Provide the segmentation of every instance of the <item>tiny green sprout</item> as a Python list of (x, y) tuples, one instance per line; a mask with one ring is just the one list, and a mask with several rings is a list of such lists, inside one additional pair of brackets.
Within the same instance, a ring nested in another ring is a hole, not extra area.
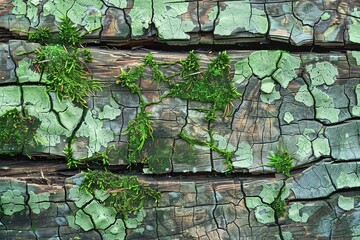
[(281, 217), (285, 217), (286, 209), (285, 202), (286, 201), (281, 199), (281, 195), (282, 191), (281, 190), (279, 194), (270, 205), (274, 210), (275, 211), (275, 215), (276, 219), (279, 219)]
[(102, 166), (109, 165), (109, 155), (110, 151), (115, 147), (111, 146), (107, 148), (102, 152), (95, 152), (93, 156), (89, 158), (88, 157), (80, 158), (75, 158), (74, 155), (74, 150), (71, 146), (70, 144), (63, 149), (63, 153), (66, 159), (68, 168), (75, 167), (79, 165), (85, 165), (89, 166), (90, 163), (97, 164)]
[(70, 46), (77, 48), (81, 46), (82, 41), (81, 39), (82, 37), (80, 33), (80, 29), (79, 29), (74, 26), (73, 25), (71, 21), (68, 17), (64, 17), (60, 19), (62, 22), (60, 26), (58, 26), (59, 32), (59, 38), (61, 42), (65, 45)]
[(293, 158), (286, 148), (284, 147), (280, 147), (280, 145), (277, 145), (275, 153), (271, 152), (269, 154), (269, 158), (268, 156), (269, 161), (267, 165), (268, 166), (275, 168), (275, 172), (283, 174), (287, 177), (290, 177), (290, 171), (293, 167)]

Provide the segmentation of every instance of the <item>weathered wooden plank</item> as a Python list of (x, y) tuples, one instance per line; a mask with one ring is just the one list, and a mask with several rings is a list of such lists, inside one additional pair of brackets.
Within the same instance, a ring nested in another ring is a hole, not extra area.
[(183, 0), (174, 2), (167, 0), (150, 0), (106, 1), (92, 0), (87, 2), (81, 1), (61, 1), (57, 0), (39, 1), (19, 1), (0, 0), (0, 30), (5, 33), (2, 37), (5, 41), (9, 36), (9, 34), (22, 36), (33, 27), (45, 26), (55, 31), (57, 27), (53, 23), (59, 23), (66, 14), (76, 25), (92, 33), (87, 36), (87, 42), (106, 43), (117, 45), (140, 45), (158, 42), (174, 45), (185, 45), (202, 43), (207, 44), (232, 44), (262, 42), (285, 42), (295, 46), (313, 46), (336, 47), (344, 46), (354, 48), (360, 43), (359, 30), (360, 26), (358, 10), (360, 6), (358, 1), (354, 0), (331, 1), (309, 0), (277, 1), (187, 1)]

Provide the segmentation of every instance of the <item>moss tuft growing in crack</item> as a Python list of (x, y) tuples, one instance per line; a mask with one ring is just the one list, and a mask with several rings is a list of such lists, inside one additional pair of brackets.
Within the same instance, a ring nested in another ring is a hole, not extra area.
[(36, 55), (34, 63), (37, 67), (38, 71), (42, 73), (45, 80), (44, 82), (47, 86), (48, 91), (55, 92), (58, 99), (60, 100), (68, 98), (86, 107), (87, 105), (85, 97), (102, 88), (101, 84), (96, 80), (92, 79), (90, 70), (87, 67), (85, 62), (90, 62), (92, 58), (89, 50), (82, 47), (82, 37), (88, 33), (80, 34), (80, 30), (73, 26), (69, 18), (64, 17), (60, 26), (58, 26), (59, 30), (58, 37), (54, 39), (49, 29), (43, 27), (35, 28), (35, 31), (29, 32), (29, 40), (37, 42), (41, 44), (51, 43), (51, 44), (41, 46), (33, 51)]
[(15, 108), (11, 110), (9, 110), (0, 116), (0, 147), (3, 152), (20, 153), (27, 155), (29, 150), (37, 145), (36, 132), (39, 126), (40, 126), (40, 122), (37, 118), (28, 116), (25, 111), (25, 115)]
[(288, 151), (286, 147), (282, 147), (278, 145), (275, 152), (274, 153), (270, 152), (269, 155), (269, 163), (266, 165), (275, 168), (275, 172), (283, 174), (287, 177), (290, 177), (290, 172), (293, 167), (293, 160), (294, 160), (290, 153)]
[(95, 191), (99, 190), (110, 195), (104, 202), (105, 205), (114, 207), (121, 216), (126, 219), (132, 214), (136, 213), (143, 208), (145, 203), (149, 201), (153, 201), (157, 204), (162, 194), (157, 190), (141, 183), (137, 177), (133, 176), (122, 176), (106, 171), (100, 171), (95, 170), (91, 171), (83, 172), (84, 178), (79, 188), (95, 196)]
[(64, 148), (63, 153), (65, 156), (67, 162), (67, 166), (68, 168), (72, 167), (76, 167), (79, 165), (84, 165), (89, 166), (89, 164), (95, 164), (103, 166), (111, 164), (109, 162), (109, 155), (112, 150), (113, 150), (113, 146), (107, 148), (102, 152), (96, 152), (92, 157), (88, 158), (89, 157), (79, 158), (75, 158), (74, 155), (74, 149), (69, 145)]

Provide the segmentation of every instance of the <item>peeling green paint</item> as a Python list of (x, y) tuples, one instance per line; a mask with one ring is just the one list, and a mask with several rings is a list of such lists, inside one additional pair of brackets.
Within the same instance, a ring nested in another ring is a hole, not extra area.
[(292, 122), (293, 120), (294, 122), (294, 118), (293, 115), (289, 112), (285, 112), (284, 116), (283, 120), (284, 118), (284, 121), (288, 123), (288, 124)]
[(235, 160), (234, 158), (233, 164), (234, 168), (246, 168), (252, 165), (253, 163), (253, 152), (252, 148), (248, 143), (244, 142), (240, 143), (239, 143), (238, 147), (234, 155), (235, 155)]
[(65, 16), (69, 17), (71, 21), (84, 27), (88, 31), (100, 28), (101, 26), (101, 20), (103, 8), (103, 2), (96, 0), (79, 0), (75, 1), (71, 0), (50, 0), (44, 4), (43, 8), (43, 12), (44, 16), (52, 15), (55, 16), (55, 19), (57, 22), (61, 22), (61, 18)]
[(314, 155), (317, 159), (318, 158), (322, 156), (329, 156), (330, 154), (330, 148), (328, 139), (324, 138), (316, 138), (312, 143), (312, 144)]
[(249, 57), (249, 64), (251, 68), (253, 73), (260, 79), (262, 79), (266, 77), (270, 77), (275, 71), (277, 68), (277, 62), (281, 55), (281, 51), (271, 51), (263, 50), (261, 51), (257, 51), (252, 53)]
[(50, 208), (50, 203), (49, 198), (50, 194), (48, 192), (40, 193), (42, 194), (37, 194), (32, 191), (30, 191), (29, 194), (29, 200), (27, 204), (28, 204), (33, 214), (40, 214), (41, 211), (46, 210)]
[(360, 51), (351, 51), (352, 57), (354, 57), (356, 61), (356, 64), (359, 65), (360, 65)]
[(272, 92), (268, 94), (266, 93), (261, 93), (260, 96), (261, 101), (265, 103), (271, 104), (275, 101), (281, 99), (281, 96), (279, 91), (278, 91), (274, 88)]
[(115, 218), (117, 213), (114, 207), (106, 207), (95, 200), (93, 200), (82, 210), (86, 213), (89, 214), (95, 225), (95, 229), (99, 229), (103, 230), (107, 228), (114, 223), (116, 219)]
[(279, 192), (279, 186), (271, 184), (272, 185), (267, 185), (269, 184), (265, 185), (264, 185), (262, 190), (259, 195), (262, 198), (263, 202), (270, 204), (273, 202), (274, 202), (275, 198), (278, 196)]
[(88, 231), (94, 229), (94, 226), (91, 220), (91, 217), (84, 212), (84, 211), (80, 209), (76, 212), (75, 217), (75, 224), (76, 224), (81, 227), (84, 231)]
[(307, 139), (311, 141), (316, 139), (317, 135), (317, 131), (316, 131), (313, 129), (305, 128), (303, 132), (303, 134)]
[(21, 90), (19, 86), (7, 86), (3, 87), (0, 87), (0, 115), (2, 115), (7, 111), (15, 108), (20, 106), (21, 102)]
[(268, 77), (262, 80), (261, 81), (261, 91), (265, 93), (269, 93), (268, 94), (272, 92), (275, 86), (275, 84), (272, 78), (270, 77)]
[(107, 229), (104, 231), (100, 231), (101, 234), (102, 232), (102, 236), (104, 239), (111, 240), (120, 240), (125, 239), (126, 234), (126, 230), (123, 222), (121, 219), (117, 219), (116, 222)]
[(39, 19), (38, 12), (38, 8), (33, 4), (29, 1), (28, 0), (27, 6), (27, 10), (26, 15), (29, 20), (33, 23), (37, 23)]
[(126, 228), (135, 229), (141, 224), (144, 219), (145, 215), (145, 212), (142, 210), (141, 210), (136, 213), (136, 217), (129, 218), (125, 219), (125, 224)]
[(13, 14), (18, 16), (15, 17), (19, 18), (22, 17), (17, 15), (21, 15), (25, 15), (27, 10), (27, 8), (26, 3), (22, 0), (13, 0), (12, 3), (13, 6), (12, 13)]
[(234, 66), (235, 70), (233, 81), (234, 83), (238, 83), (239, 84), (250, 77), (252, 75), (252, 71), (249, 65), (249, 61), (248, 58), (247, 58), (240, 61), (236, 62)]
[(360, 187), (360, 180), (359, 176), (355, 173), (354, 172), (350, 173), (348, 173), (341, 171), (341, 172), (337, 179), (336, 180), (336, 185), (337, 189), (347, 188)]
[(313, 97), (309, 91), (306, 85), (302, 85), (299, 89), (295, 96), (295, 100), (299, 102), (303, 103), (307, 106), (310, 107), (314, 105), (314, 101)]
[(118, 108), (113, 107), (108, 105), (106, 105), (103, 107), (103, 111), (99, 111), (99, 113), (98, 118), (102, 120), (104, 119), (115, 120), (121, 114), (121, 110)]
[(184, 18), (180, 16), (188, 12), (189, 2), (184, 0), (180, 0), (175, 3), (171, 3), (167, 0), (157, 0), (153, 1), (154, 7), (153, 5), (154, 14), (153, 18), (153, 22), (158, 31), (158, 35), (159, 39), (164, 40), (183, 40), (190, 39), (190, 36), (186, 33), (190, 32), (197, 27), (193, 22)]
[(315, 87), (312, 91), (312, 95), (314, 96), (316, 109), (316, 118), (320, 119), (324, 119), (328, 120), (332, 123), (336, 123), (339, 119), (340, 109), (335, 109), (334, 106), (334, 102), (332, 98), (329, 95), (322, 91), (316, 88)]
[(218, 14), (218, 10), (217, 6), (215, 6), (211, 9), (213, 10), (208, 14), (208, 21), (210, 22), (214, 22), (214, 21), (216, 18)]
[[(256, 9), (255, 7), (251, 7), (250, 3), (246, 2), (239, 2), (231, 1), (229, 2), (224, 2), (224, 8), (221, 9), (218, 17), (218, 21), (215, 27), (214, 34), (222, 36), (229, 36), (233, 34), (237, 31), (239, 31), (238, 28), (242, 28), (249, 32), (254, 33), (266, 34), (269, 24), (267, 20), (266, 13), (262, 10)], [(241, 12), (241, 14), (238, 13)]]
[(308, 156), (312, 151), (311, 142), (304, 136), (300, 136), (296, 144), (296, 145), (298, 148), (299, 149), (295, 152), (301, 157), (304, 158), (308, 157)]
[(324, 21), (328, 20), (331, 16), (328, 12), (324, 12), (321, 16), (322, 17), (320, 17), (322, 21)]
[(101, 150), (101, 146), (106, 147), (108, 143), (114, 139), (114, 134), (111, 129), (107, 128), (103, 128), (103, 123), (100, 119), (95, 119), (92, 114), (91, 111), (88, 111), (85, 117), (84, 121), (79, 129), (76, 134), (76, 137), (85, 137), (89, 139), (88, 146), (88, 156), (86, 157), (91, 157), (94, 153), (98, 152)]
[(150, 11), (152, 8), (152, 0), (135, 0), (132, 8), (129, 13), (129, 15), (131, 19), (131, 32), (132, 36), (136, 38), (144, 35), (144, 28), (145, 30), (150, 27), (152, 16), (152, 11)]
[(69, 193), (68, 198), (69, 200), (74, 201), (75, 205), (79, 208), (83, 207), (93, 199), (93, 197), (91, 194), (87, 193), (83, 190), (79, 190), (79, 186), (75, 185), (69, 189)]
[(292, 204), (289, 210), (289, 215), (288, 215), (290, 219), (296, 222), (300, 222), (304, 223), (307, 222), (309, 217), (308, 213), (304, 212), (301, 215), (300, 211), (304, 206), (303, 204), (299, 203), (296, 203)]
[(246, 206), (251, 209), (256, 208), (258, 206), (263, 205), (263, 204), (260, 197), (247, 197), (245, 198), (246, 202)]
[(127, 0), (109, 0), (107, 1), (115, 7), (118, 8), (123, 9), (127, 7)]
[(346, 211), (348, 211), (354, 208), (354, 198), (350, 197), (345, 197), (341, 195), (339, 195), (338, 202), (338, 206), (342, 209)]
[[(355, 89), (355, 93), (357, 100), (357, 105), (355, 106), (353, 106), (352, 110), (352, 114), (355, 116), (360, 116), (360, 84), (358, 84)], [(360, 53), (359, 56), (360, 58)]]
[(306, 66), (306, 70), (309, 74), (311, 81), (311, 86), (319, 86), (324, 84), (328, 85), (328, 86), (333, 84), (336, 80), (336, 76), (338, 75), (338, 69), (333, 65), (329, 62), (323, 61), (325, 62), (319, 62), (315, 64), (315, 66), (312, 64)]
[(297, 77), (296, 69), (300, 67), (301, 63), (301, 59), (298, 57), (293, 56), (287, 53), (283, 52), (277, 66), (279, 68), (273, 73), (273, 78), (280, 84), (282, 88), (287, 88), (289, 82)]
[(15, 213), (23, 211), (25, 208), (25, 199), (21, 192), (18, 190), (8, 190), (2, 194), (0, 198), (1, 207), (3, 211), (2, 213), (9, 216), (13, 215)]
[(258, 222), (263, 224), (274, 223), (275, 221), (275, 216), (274, 218), (275, 213), (273, 209), (269, 206), (262, 205), (255, 208), (255, 217)]
[(356, 43), (360, 43), (360, 24), (358, 19), (353, 17), (350, 17), (352, 24), (349, 25), (349, 31), (348, 29), (349, 39), (350, 41)]
[(30, 115), (37, 117), (39, 117), (40, 113), (47, 113), (51, 110), (51, 105), (50, 98), (47, 92), (46, 86), (32, 86), (28, 85), (30, 86), (24, 86), (22, 87), (23, 91), (23, 104), (28, 110)]
[(40, 80), (40, 74), (36, 72), (32, 71), (30, 67), (31, 65), (28, 61), (22, 60), (19, 63), (18, 61), (18, 66), (16, 69), (16, 74), (18, 77), (18, 81), (19, 83), (34, 82), (39, 82)]

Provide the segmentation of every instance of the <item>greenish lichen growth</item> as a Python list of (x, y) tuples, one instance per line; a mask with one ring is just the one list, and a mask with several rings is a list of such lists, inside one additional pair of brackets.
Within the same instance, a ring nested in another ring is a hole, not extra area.
[(92, 171), (83, 172), (84, 178), (80, 186), (80, 190), (84, 190), (89, 193), (95, 196), (97, 190), (100, 190), (104, 193), (110, 193), (109, 197), (104, 202), (105, 205), (114, 207), (121, 216), (126, 219), (132, 214), (134, 214), (144, 207), (144, 204), (150, 201), (158, 202), (161, 196), (161, 193), (155, 189), (140, 183), (137, 177), (133, 176), (122, 176), (106, 171), (100, 171), (94, 170)]
[(293, 167), (293, 160), (294, 160), (290, 153), (288, 151), (286, 147), (279, 145), (277, 145), (276, 150), (275, 152), (270, 152), (268, 157), (269, 161), (267, 164), (267, 166), (273, 167), (277, 173), (279, 173), (283, 174), (287, 177), (290, 177), (290, 171)]
[(37, 118), (29, 116), (25, 113), (20, 112), (18, 109), (14, 108), (15, 109), (9, 110), (0, 116), (0, 148), (3, 153), (11, 154), (18, 153), (28, 154), (30, 150), (36, 146), (39, 139), (37, 138), (36, 133), (37, 130), (40, 125), (40, 122)]

